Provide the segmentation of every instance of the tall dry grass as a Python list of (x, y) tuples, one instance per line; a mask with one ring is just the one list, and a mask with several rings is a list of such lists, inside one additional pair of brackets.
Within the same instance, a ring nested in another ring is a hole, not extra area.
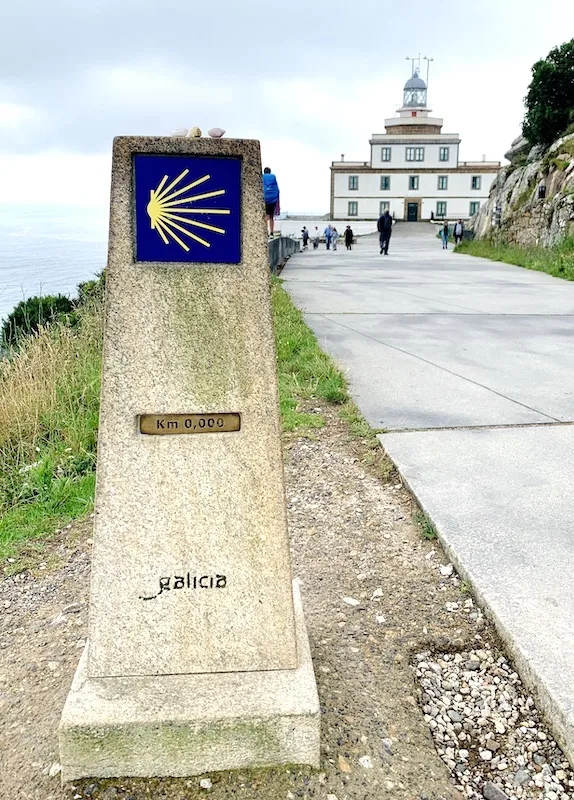
[(53, 324), (24, 339), (16, 350), (0, 361), (0, 554), (9, 552), (17, 540), (41, 534), (90, 507), (92, 498), (98, 422), (103, 312), (101, 300), (93, 300), (78, 310), (76, 324), (72, 326), (64, 323)]

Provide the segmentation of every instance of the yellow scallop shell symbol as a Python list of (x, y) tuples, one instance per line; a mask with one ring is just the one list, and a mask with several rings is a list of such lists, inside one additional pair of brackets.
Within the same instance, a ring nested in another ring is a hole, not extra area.
[(198, 186), (210, 180), (211, 175), (205, 175), (181, 188), (175, 189), (188, 174), (190, 170), (186, 169), (166, 186), (170, 176), (165, 175), (160, 182), (155, 190), (150, 190), (150, 200), (146, 209), (151, 222), (151, 228), (156, 230), (158, 234), (166, 245), (170, 243), (170, 239), (174, 240), (184, 251), (189, 252), (190, 248), (178, 234), (184, 235), (206, 247), (211, 247), (210, 242), (195, 233), (193, 228), (209, 231), (222, 235), (226, 233), (225, 229), (192, 219), (194, 215), (208, 214), (213, 215), (230, 215), (230, 209), (212, 208), (197, 208), (193, 204), (198, 201), (224, 195), (226, 190), (221, 189), (194, 195), (186, 194)]

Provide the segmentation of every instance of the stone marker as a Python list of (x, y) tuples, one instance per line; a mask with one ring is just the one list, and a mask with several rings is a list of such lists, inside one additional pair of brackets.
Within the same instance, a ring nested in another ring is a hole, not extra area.
[(319, 765), (319, 705), (299, 594), (292, 586), (284, 494), (277, 387), (259, 145), (255, 141), (121, 137), (114, 142), (103, 374), (88, 645), (79, 665), (59, 726), (63, 782), (82, 777), (188, 775), (214, 770), (296, 763)]

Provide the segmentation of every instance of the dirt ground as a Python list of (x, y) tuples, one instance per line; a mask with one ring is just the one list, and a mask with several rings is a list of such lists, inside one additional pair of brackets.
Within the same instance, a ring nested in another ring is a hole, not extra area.
[[(303, 600), (322, 709), (321, 770), (283, 769), (211, 774), (187, 779), (142, 779), (86, 780), (61, 788), (58, 763), (57, 724), (86, 638), (91, 520), (81, 521), (51, 539), (31, 570), (0, 580), (0, 800), (142, 800), (147, 797), (180, 800), (212, 799), (295, 800), (380, 800), (387, 797), (408, 800), (453, 800), (460, 797), (450, 782), (449, 771), (437, 755), (418, 703), (412, 664), (415, 653), (425, 650), (442, 651), (473, 646), (487, 635), (482, 617), (461, 609), (469, 597), (456, 577), (441, 574), (439, 565), (447, 563), (437, 542), (424, 540), (413, 519), (414, 503), (395, 475), (385, 482), (365, 460), (368, 450), (353, 438), (335, 410), (323, 408), (328, 424), (308, 438), (293, 438), (285, 442), (285, 464), (294, 574), (301, 579)], [(212, 787), (202, 788), (199, 781), (208, 776)]]

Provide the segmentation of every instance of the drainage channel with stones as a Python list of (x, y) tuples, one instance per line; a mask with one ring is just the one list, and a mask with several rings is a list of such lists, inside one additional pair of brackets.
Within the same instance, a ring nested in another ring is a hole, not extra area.
[[(414, 666), (424, 718), (431, 731), (438, 753), (451, 771), (456, 788), (467, 798), (474, 800), (561, 800), (574, 797), (574, 772), (537, 711), (534, 700), (529, 694), (511, 665), (485, 630), (485, 636), (477, 635), (477, 648), (459, 652), (437, 653), (423, 652), (416, 656)], [(447, 604), (447, 609), (453, 613), (468, 614), (471, 619), (481, 622), (482, 613), (470, 597), (464, 602)], [(461, 581), (450, 565), (436, 565), (443, 576), (459, 586)]]

